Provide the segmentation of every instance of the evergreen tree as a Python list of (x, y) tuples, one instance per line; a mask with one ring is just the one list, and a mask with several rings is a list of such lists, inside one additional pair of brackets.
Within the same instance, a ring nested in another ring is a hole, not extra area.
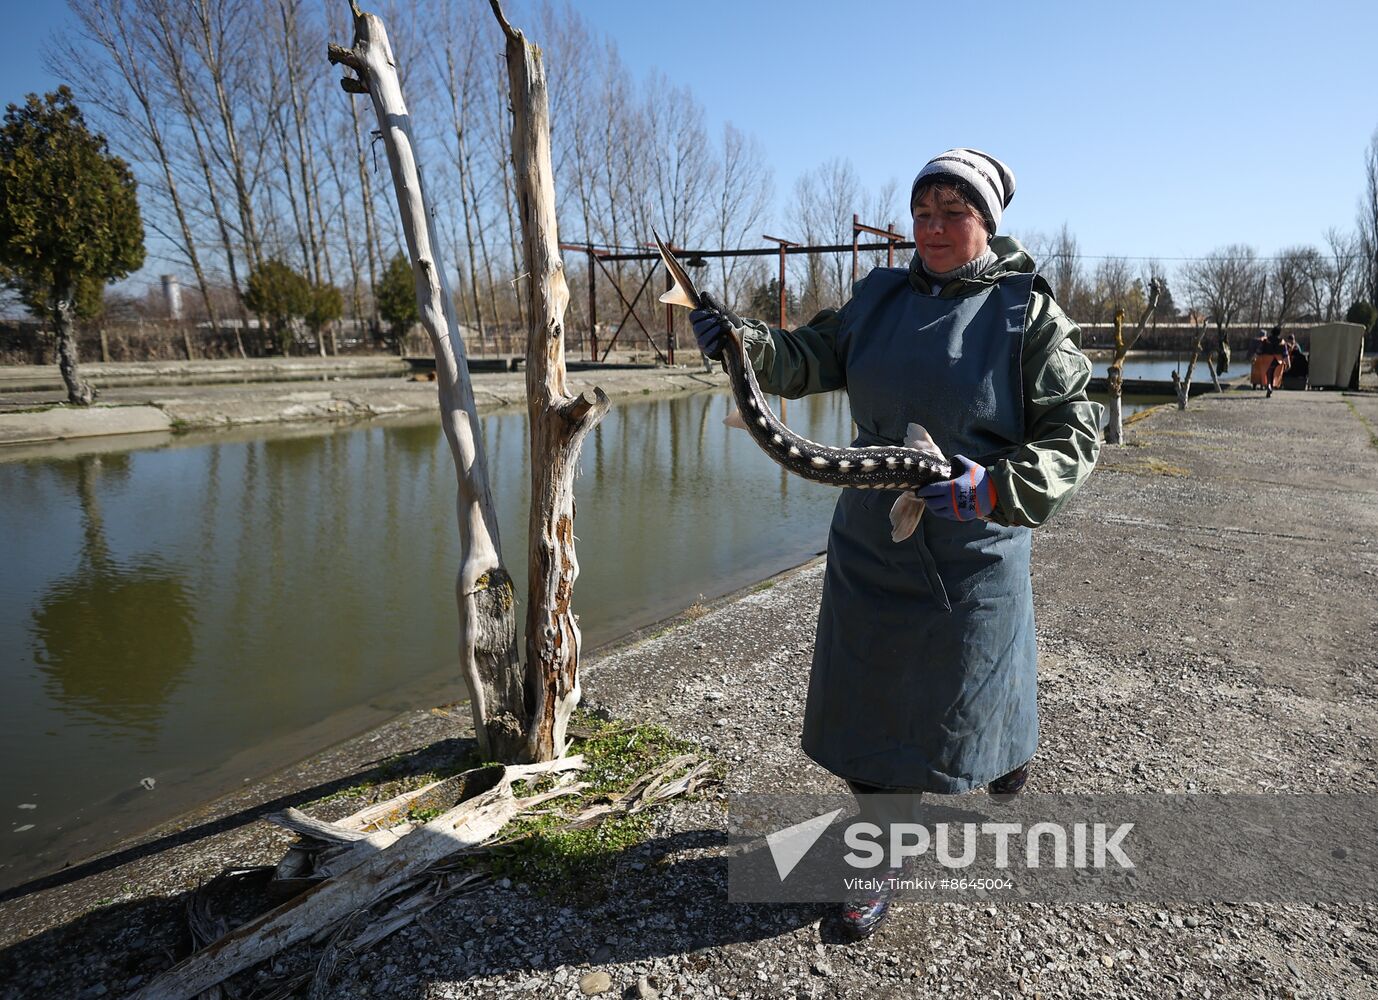
[(307, 316), (313, 305), (313, 295), (311, 283), (280, 259), (270, 258), (263, 261), (250, 272), (243, 298), (246, 306), (265, 321), (277, 339), (280, 350), (284, 356), (288, 354), (293, 338), (293, 319)]
[(30, 93), (24, 105), (8, 105), (0, 131), (0, 280), (16, 292), (30, 311), (52, 323), (56, 338), (60, 368), (71, 403), (89, 406), (95, 393), (80, 377), (73, 317), (98, 312), (103, 285), (137, 270), (144, 262), (143, 228), (132, 173), (124, 161), (109, 154), (104, 136), (90, 132), (67, 86), (41, 97)]
[[(747, 315), (774, 324), (779, 320), (779, 296), (780, 288), (778, 278), (772, 278), (752, 288), (747, 309)], [(798, 301), (792, 290), (786, 287), (786, 310), (788, 315), (797, 317)]]
[(340, 288), (328, 283), (310, 285), (310, 303), (304, 317), (307, 325), (315, 337), (321, 354), (325, 354), (323, 338), (325, 328), (331, 323), (341, 318), (343, 314), (343, 296)]
[(420, 316), (417, 304), (415, 280), (409, 259), (400, 252), (395, 254), (384, 269), (375, 292), (375, 299), (380, 316), (388, 325), (394, 348), (401, 353), (403, 338), (412, 325), (420, 321)]

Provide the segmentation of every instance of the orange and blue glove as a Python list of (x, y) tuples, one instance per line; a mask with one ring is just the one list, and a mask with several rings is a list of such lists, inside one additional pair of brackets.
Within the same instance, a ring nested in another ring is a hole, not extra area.
[(986, 469), (960, 454), (953, 456), (954, 465), (960, 464), (962, 470), (952, 479), (934, 483), (917, 490), (918, 496), (925, 500), (929, 511), (941, 517), (960, 522), (987, 518), (994, 509), (997, 497), (993, 480)]

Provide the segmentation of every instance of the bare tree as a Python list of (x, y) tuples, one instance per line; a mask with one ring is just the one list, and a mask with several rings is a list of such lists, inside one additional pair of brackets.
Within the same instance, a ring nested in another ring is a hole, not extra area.
[(651, 211), (665, 238), (678, 245), (691, 246), (709, 232), (710, 218), (704, 209), (716, 184), (720, 168), (712, 157), (702, 108), (687, 88), (671, 86), (663, 77), (653, 76), (644, 90), (646, 96), (641, 112), (645, 127), (646, 152), (651, 183)]
[(1364, 165), (1364, 184), (1359, 207), (1357, 225), (1358, 232), (1360, 288), (1367, 301), (1378, 305), (1378, 129), (1375, 129), (1365, 154)]
[[(757, 141), (727, 122), (723, 128), (721, 169), (718, 173), (717, 196), (714, 201), (713, 235), (718, 246), (725, 248), (739, 247), (757, 238), (764, 223), (771, 199), (773, 179), (771, 170)], [(723, 302), (741, 301), (744, 292), (738, 284), (739, 276), (752, 271), (752, 258), (724, 258), (718, 258)]]
[(541, 51), (505, 20), (498, 0), (490, 0), (493, 11), (506, 36), (506, 61), (511, 83), (513, 122), (511, 143), (521, 222), (528, 302), (527, 387), (531, 442), (531, 502), (528, 523), (529, 550), (524, 707), (528, 710), (523, 759), (545, 761), (565, 754), (567, 722), (580, 697), (579, 664), (582, 638), (570, 603), (579, 567), (575, 556), (573, 483), (583, 440), (609, 410), (610, 399), (598, 388), (574, 398), (566, 391), (563, 316), (569, 298), (558, 243), (546, 80)]
[[(1189, 315), (1196, 333), (1185, 376), (1183, 378), (1175, 368), (1171, 374), (1179, 410), (1186, 410), (1190, 397), (1190, 389), (1196, 365), (1204, 345), (1207, 324), (1205, 316), (1194, 312)], [(1217, 392), (1221, 389), (1214, 367), (1208, 363)]]
[(1262, 273), (1254, 248), (1241, 244), (1234, 244), (1211, 251), (1204, 259), (1189, 262), (1182, 268), (1182, 277), (1193, 302), (1203, 311), (1215, 325), (1219, 336), (1227, 336), (1229, 330), (1239, 319), (1243, 310), (1254, 302), (1259, 290)]
[[(851, 237), (852, 217), (861, 201), (860, 184), (850, 161), (843, 158), (834, 158), (801, 175), (795, 185), (795, 218), (803, 225), (805, 243), (846, 243)], [(850, 262), (845, 254), (837, 254), (827, 261), (818, 254), (808, 254), (805, 263), (806, 272), (801, 301), (806, 315), (826, 306), (835, 306), (845, 298)]]
[(1317, 311), (1324, 322), (1332, 322), (1342, 317), (1347, 307), (1346, 298), (1360, 268), (1358, 241), (1354, 233), (1343, 231), (1334, 226), (1326, 229), (1325, 238), (1329, 252), (1324, 273), (1326, 281), (1324, 308)]
[(1281, 250), (1269, 263), (1269, 287), (1272, 297), (1272, 315), (1276, 325), (1286, 325), (1295, 317), (1307, 294), (1308, 270), (1314, 267), (1314, 259), (1318, 254), (1313, 247), (1295, 246)]
[[(170, 239), (191, 266), (215, 335), (219, 333), (219, 318), (174, 170), (175, 151), (165, 136), (167, 126), (166, 111), (149, 75), (153, 62), (148, 49), (157, 42), (150, 35), (146, 13), (123, 0), (74, 0), (71, 6), (88, 40), (101, 48), (120, 78), (117, 82), (106, 73), (105, 64), (85, 58), (69, 43), (61, 48), (64, 71), (80, 74), (85, 84), (79, 88), (84, 100), (105, 110), (112, 119), (125, 125), (125, 137), (136, 147), (142, 145), (157, 164), (161, 186), (153, 188), (168, 198), (178, 226), (175, 235), (158, 226), (157, 231)], [(187, 359), (195, 357), (188, 327), (183, 326), (183, 342)], [(147, 221), (156, 227), (155, 216), (148, 214)]]
[(1107, 388), (1109, 395), (1108, 422), (1105, 431), (1105, 441), (1109, 444), (1118, 444), (1123, 442), (1122, 395), (1123, 391), (1123, 367), (1128, 354), (1143, 332), (1158, 303), (1160, 296), (1166, 291), (1166, 282), (1155, 276), (1150, 280), (1148, 300), (1142, 310), (1134, 332), (1128, 339), (1124, 335), (1123, 327), (1125, 314), (1122, 306), (1116, 308), (1113, 319), (1115, 326), (1115, 353), (1107, 373)]
[(196, 176), (201, 185), (199, 193), (214, 222), (216, 235), (239, 310), (239, 324), (236, 330), (236, 346), (241, 357), (246, 356), (243, 335), (249, 324), (249, 312), (245, 304), (237, 260), (238, 251), (231, 234), (232, 226), (224, 210), (212, 161), (211, 127), (205, 115), (206, 100), (200, 94), (196, 77), (189, 58), (194, 59), (186, 40), (192, 29), (188, 9), (174, 0), (146, 0), (149, 32), (154, 41), (152, 61), (169, 90), (169, 100), (180, 112), (196, 167)]
[(185, 35), (200, 61), (219, 129), (214, 148), (217, 156), (228, 168), (239, 216), (240, 232), (251, 268), (257, 266), (264, 257), (262, 239), (255, 216), (253, 200), (253, 174), (241, 136), (241, 118), (247, 115), (250, 102), (240, 100), (238, 95), (258, 70), (245, 65), (246, 50), (238, 43), (237, 25), (250, 18), (246, 4), (241, 0), (218, 2), (211, 0), (187, 0), (185, 8), (191, 22), (184, 25)]
[[(497, 317), (490, 262), (486, 253), (486, 233), (481, 232), (482, 224), (477, 188), (474, 179), (475, 168), (472, 129), (476, 117), (475, 102), (487, 89), (481, 77), (488, 62), (479, 44), (483, 37), (475, 4), (454, 2), (448, 6), (451, 17), (450, 35), (457, 43), (443, 47), (443, 64), (434, 67), (448, 95), (453, 145), (449, 148), (457, 169), (458, 197), (464, 236), (462, 244), (468, 264), (465, 290), (481, 342), (487, 344), (487, 333), (479, 278), (481, 271), (488, 275), (488, 289), (493, 318)], [(439, 61), (441, 53), (432, 52)], [(480, 254), (480, 240), (485, 252)]]
[(461, 544), (461, 563), (456, 584), (460, 628), (459, 649), (461, 666), (470, 691), (475, 730), (483, 753), (491, 759), (513, 760), (526, 751), (525, 702), (515, 648), (514, 586), (501, 557), (496, 514), (487, 476), (482, 436), (442, 260), (433, 233), (430, 209), (418, 166), (411, 122), (385, 27), (378, 17), (355, 8), (353, 47), (329, 46), (329, 61), (349, 67), (358, 76), (341, 81), (348, 92), (368, 94), (383, 135), (416, 284), (417, 301), (436, 356), (442, 424), (454, 458), (458, 484), (457, 514)]
[(1142, 307), (1143, 293), (1136, 281), (1132, 266), (1127, 258), (1111, 256), (1097, 262), (1091, 280), (1091, 295), (1093, 322), (1099, 322), (1111, 318), (1116, 310), (1138, 311)]
[(1065, 221), (1055, 235), (1048, 241), (1047, 248), (1039, 260), (1042, 272), (1053, 290), (1055, 299), (1066, 309), (1072, 309), (1082, 296), (1085, 281), (1080, 259), (1079, 243)]

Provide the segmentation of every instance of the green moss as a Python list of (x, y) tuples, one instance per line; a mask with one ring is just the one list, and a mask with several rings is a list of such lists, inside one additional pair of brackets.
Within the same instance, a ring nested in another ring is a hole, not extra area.
[[(581, 711), (571, 719), (570, 733), (573, 738), (570, 754), (583, 754), (586, 767), (577, 777), (589, 786), (579, 795), (551, 800), (544, 814), (518, 817), (503, 832), (504, 845), (496, 850), (491, 867), (496, 875), (528, 884), (535, 892), (564, 901), (601, 899), (613, 881), (614, 869), (627, 851), (644, 841), (653, 827), (649, 810), (635, 815), (614, 816), (586, 829), (564, 829), (570, 817), (591, 804), (622, 793), (639, 778), (694, 747), (671, 736), (662, 727), (601, 720)], [(527, 795), (549, 788), (555, 779), (544, 778), (532, 787), (517, 790)]]
[(752, 592), (755, 593), (762, 592), (771, 589), (775, 584), (775, 580), (766, 580), (756, 585), (752, 588)]

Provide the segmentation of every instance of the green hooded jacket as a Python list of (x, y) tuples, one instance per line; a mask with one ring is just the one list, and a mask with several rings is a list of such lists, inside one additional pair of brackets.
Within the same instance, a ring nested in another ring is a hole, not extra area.
[[(1101, 405), (1088, 399), (1086, 392), (1093, 368), (1080, 349), (1080, 330), (1059, 307), (1045, 281), (1037, 279), (1030, 303), (1022, 348), (1025, 435), (1023, 445), (989, 469), (999, 498), (990, 519), (1002, 525), (1040, 526), (1068, 500), (1093, 469), (1100, 449)], [(837, 352), (836, 339), (841, 325), (840, 310), (822, 310), (805, 325), (791, 330), (772, 328), (759, 321), (745, 320), (745, 345), (763, 390), (792, 398), (845, 388), (844, 360)], [(978, 276), (947, 282), (937, 295), (941, 299), (959, 299), (1012, 274), (1035, 272), (1035, 262), (1015, 239), (997, 235), (990, 244), (998, 260)], [(909, 283), (917, 294), (932, 295), (932, 285), (915, 257), (909, 269)]]

